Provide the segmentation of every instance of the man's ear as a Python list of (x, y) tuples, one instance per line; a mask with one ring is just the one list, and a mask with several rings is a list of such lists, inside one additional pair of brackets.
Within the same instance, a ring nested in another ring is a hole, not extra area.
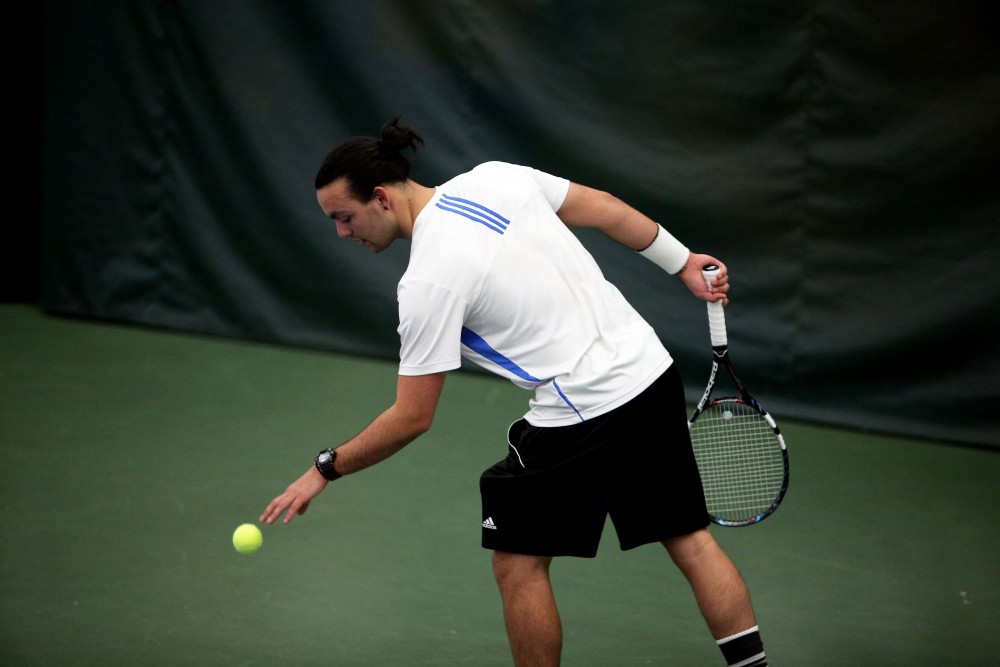
[(373, 197), (381, 208), (385, 210), (389, 210), (391, 203), (390, 195), (388, 190), (382, 186), (376, 186), (373, 191)]

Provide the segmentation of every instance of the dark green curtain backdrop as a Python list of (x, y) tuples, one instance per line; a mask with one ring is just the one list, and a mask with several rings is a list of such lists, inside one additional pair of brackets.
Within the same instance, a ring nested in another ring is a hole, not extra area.
[[(717, 255), (729, 264), (734, 284), (728, 318), (732, 351), (743, 378), (776, 415), (1000, 447), (1000, 345), (996, 328), (1000, 298), (1000, 20), (995, 4), (986, 1), (788, 2), (687, 0), (678, 2), (512, 1), (131, 0), (91, 2), (47, 0), (43, 14), (44, 207), (42, 304), (52, 312), (380, 357), (397, 356), (395, 285), (408, 259), (405, 241), (378, 256), (338, 239), (316, 204), (311, 179), (328, 149), (349, 135), (374, 133), (394, 113), (421, 130), (428, 144), (415, 163), (415, 178), (430, 186), (489, 158), (528, 164), (613, 192), (650, 214), (693, 248)], [(598, 236), (582, 234), (608, 275), (652, 322), (677, 358), (693, 398), (706, 381), (708, 337), (704, 306), (653, 265)]]

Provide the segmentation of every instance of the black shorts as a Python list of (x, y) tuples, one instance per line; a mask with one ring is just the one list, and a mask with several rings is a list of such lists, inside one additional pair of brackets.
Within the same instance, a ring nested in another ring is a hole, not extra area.
[(685, 398), (679, 372), (672, 366), (639, 396), (609, 413), (575, 425), (560, 427), (534, 427), (522, 419), (513, 423), (508, 431), (509, 455), (483, 473), (480, 480), (483, 525), (482, 546), (487, 549), (531, 555), (595, 557), (607, 516), (611, 516), (622, 550), (694, 532), (709, 523), (702, 487), (688, 433)]

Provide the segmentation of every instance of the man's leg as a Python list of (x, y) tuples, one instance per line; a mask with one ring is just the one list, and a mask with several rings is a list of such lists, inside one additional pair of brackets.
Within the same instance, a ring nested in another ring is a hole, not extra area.
[(747, 588), (739, 571), (717, 543), (707, 527), (688, 535), (662, 541), (671, 557), (689, 581), (702, 614), (728, 663), (744, 665), (748, 667), (765, 667), (767, 662)]
[(516, 667), (557, 667), (560, 662), (562, 639), (561, 625), (549, 577), (549, 567), (553, 558), (517, 554), (495, 551), (493, 555), (493, 568), (503, 601), (505, 622), (511, 648)]
[(667, 540), (663, 543), (673, 560), (689, 581), (702, 614), (706, 621), (713, 636), (719, 640), (755, 626), (756, 622), (747, 587), (739, 571), (717, 543), (707, 527), (687, 535)]

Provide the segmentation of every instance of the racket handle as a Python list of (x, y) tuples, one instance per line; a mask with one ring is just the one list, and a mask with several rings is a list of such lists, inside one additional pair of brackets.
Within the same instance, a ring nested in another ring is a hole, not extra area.
[[(725, 347), (728, 345), (724, 311), (722, 302), (721, 301), (708, 302), (707, 307), (711, 340), (713, 348)], [(708, 287), (711, 289), (711, 283), (721, 270), (717, 265), (710, 264), (703, 267), (702, 273)]]

